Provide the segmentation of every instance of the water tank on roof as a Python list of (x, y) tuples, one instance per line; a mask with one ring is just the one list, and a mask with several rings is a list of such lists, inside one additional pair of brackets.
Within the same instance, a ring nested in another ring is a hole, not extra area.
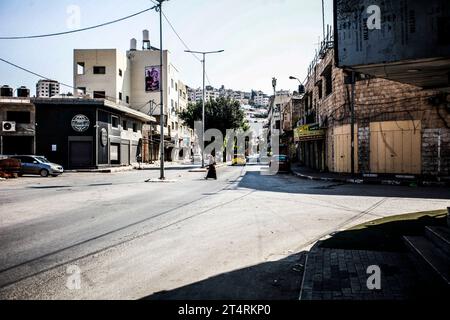
[(137, 40), (134, 38), (130, 40), (130, 50), (132, 51), (136, 51), (137, 49)]
[(21, 87), (17, 89), (17, 97), (21, 98), (25, 98), (30, 97), (30, 91), (27, 87), (23, 86), (21, 86)]
[(151, 50), (150, 35), (148, 30), (143, 30), (143, 50)]
[(6, 85), (5, 85), (0, 88), (0, 96), (5, 97), (13, 97), (13, 89), (10, 87)]

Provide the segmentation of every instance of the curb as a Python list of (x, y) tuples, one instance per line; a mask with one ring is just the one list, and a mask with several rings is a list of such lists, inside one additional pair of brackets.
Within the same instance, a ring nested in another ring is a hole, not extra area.
[(372, 178), (370, 179), (358, 179), (338, 178), (318, 177), (300, 173), (298, 172), (292, 171), (294, 175), (302, 179), (314, 181), (320, 181), (340, 183), (349, 184), (355, 184), (362, 185), (360, 184), (373, 185), (384, 185), (405, 186), (409, 186), (412, 184), (416, 184), (419, 186), (437, 186), (441, 187), (450, 186), (450, 182), (429, 181), (413, 180), (377, 179)]

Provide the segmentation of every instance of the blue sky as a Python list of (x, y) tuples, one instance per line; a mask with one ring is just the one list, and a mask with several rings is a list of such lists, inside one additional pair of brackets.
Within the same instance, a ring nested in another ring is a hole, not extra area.
[[(287, 78), (292, 75), (304, 78), (322, 32), (321, 11), (321, 0), (171, 0), (164, 3), (164, 11), (180, 35), (192, 50), (226, 50), (223, 54), (209, 56), (207, 62), (207, 72), (212, 85), (217, 87), (221, 85), (238, 90), (260, 89), (270, 93), (272, 76), (278, 77), (280, 89), (295, 90), (298, 84)], [(159, 47), (159, 22), (157, 13), (153, 11), (123, 22), (91, 31), (59, 37), (41, 39), (0, 41), (0, 57), (59, 81), (72, 84), (72, 57), (74, 48), (116, 48), (126, 51), (129, 47), (129, 40), (134, 37), (141, 41), (143, 29), (149, 29), (153, 45)], [(13, 36), (50, 33), (70, 30), (67, 25), (70, 15), (66, 10), (73, 4), (80, 8), (80, 27), (86, 27), (122, 17), (144, 9), (151, 5), (150, 0), (18, 0), (14, 1), (0, 1), (0, 36)], [(202, 74), (201, 64), (190, 55), (184, 52), (184, 47), (165, 21), (164, 24), (165, 48), (171, 51), (173, 61), (182, 74), (182, 78), (187, 85), (195, 87), (201, 86)], [(37, 78), (0, 62), (0, 85), (7, 84), (14, 87), (25, 85), (34, 91)], [(332, 0), (325, 0), (327, 24), (332, 23)]]

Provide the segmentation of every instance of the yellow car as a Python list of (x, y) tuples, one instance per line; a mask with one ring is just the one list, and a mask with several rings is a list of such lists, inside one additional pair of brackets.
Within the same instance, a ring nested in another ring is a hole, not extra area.
[(235, 166), (245, 166), (247, 163), (245, 155), (240, 154), (240, 155), (235, 156), (232, 161), (232, 165)]

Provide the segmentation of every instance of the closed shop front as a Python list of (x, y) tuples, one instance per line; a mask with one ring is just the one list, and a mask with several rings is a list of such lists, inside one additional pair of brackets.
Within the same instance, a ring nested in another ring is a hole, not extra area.
[(128, 141), (126, 141), (121, 143), (121, 165), (129, 165), (130, 163), (130, 145)]
[[(334, 166), (334, 172), (343, 173), (350, 173), (352, 168), (351, 163), (351, 151), (352, 147), (351, 140), (351, 125), (346, 125), (342, 126), (334, 127), (333, 138)], [(355, 145), (355, 172), (359, 171), (358, 170), (358, 148), (357, 127), (355, 124), (355, 133), (354, 137)]]
[[(109, 101), (86, 99), (46, 99), (40, 98), (33, 101), (36, 105), (37, 131), (37, 153), (47, 157), (50, 161), (60, 164), (67, 169), (92, 169), (110, 166), (130, 165), (136, 162), (137, 147), (142, 138), (142, 127), (145, 122), (153, 122), (154, 118), (123, 106), (119, 106)], [(131, 146), (136, 146), (133, 156)]]
[(421, 121), (393, 121), (389, 122), (375, 122), (370, 124), (370, 165), (372, 173), (385, 174), (421, 174), (421, 132), (422, 128)]
[(72, 141), (69, 137), (69, 168), (89, 168), (93, 166), (93, 141)]

